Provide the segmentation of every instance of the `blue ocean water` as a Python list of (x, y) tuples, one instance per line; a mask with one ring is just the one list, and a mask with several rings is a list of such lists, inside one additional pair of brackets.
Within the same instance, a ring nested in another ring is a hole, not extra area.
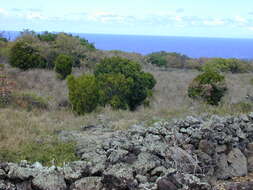
[[(215, 57), (232, 58), (249, 59), (253, 59), (253, 39), (240, 39), (220, 38), (186, 37), (176, 37), (154, 36), (121, 35), (95, 34), (74, 34), (86, 38), (90, 42), (95, 44), (96, 48), (104, 50), (119, 50), (123, 51), (140, 53), (144, 55), (154, 52), (160, 51), (175, 52), (187, 55), (187, 56), (195, 58), (204, 57)], [(6, 32), (8, 38), (13, 39), (17, 37), (19, 33), (17, 32)]]
[(253, 59), (253, 39), (240, 39), (218, 38), (209, 38), (187, 37), (175, 37), (153, 36), (145, 36), (123, 35), (116, 35), (78, 34), (82, 37), (84, 37), (95, 44), (98, 49), (109, 50), (120, 50), (130, 52), (137, 52), (145, 55), (146, 54), (159, 51), (164, 51), (181, 53), (193, 58), (206, 57), (241, 58), (239, 59)]

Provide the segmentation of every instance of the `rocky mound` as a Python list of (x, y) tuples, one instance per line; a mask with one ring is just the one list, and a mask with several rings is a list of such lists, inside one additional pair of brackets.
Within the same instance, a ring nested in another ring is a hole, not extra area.
[(248, 115), (243, 115), (239, 117), (222, 117), (214, 116), (208, 119), (202, 118), (188, 117), (184, 120), (178, 120), (173, 122), (161, 121), (148, 128), (141, 125), (132, 126), (129, 130), (123, 131), (113, 132), (98, 126), (83, 127), (82, 132), (62, 132), (59, 134), (62, 140), (76, 140), (78, 144), (77, 149), (77, 153), (80, 157), (81, 161), (70, 163), (62, 167), (43, 167), (38, 163), (31, 165), (24, 162), (19, 164), (7, 163), (0, 164), (0, 189), (37, 190), (111, 190), (115, 189), (124, 190), (133, 190), (137, 189), (144, 190), (148, 189), (169, 190), (188, 190), (253, 189), (253, 183), (250, 179), (241, 183), (232, 181), (222, 185), (217, 181), (233, 179), (235, 177), (246, 176), (253, 171), (253, 113)]

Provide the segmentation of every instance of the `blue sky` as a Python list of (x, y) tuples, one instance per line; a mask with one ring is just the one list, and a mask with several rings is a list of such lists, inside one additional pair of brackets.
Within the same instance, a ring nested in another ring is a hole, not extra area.
[(253, 0), (159, 0), (0, 0), (0, 30), (15, 30), (31, 29), (37, 31), (58, 31), (82, 33), (128, 34), (151, 35), (182, 36), (219, 37), (253, 38)]

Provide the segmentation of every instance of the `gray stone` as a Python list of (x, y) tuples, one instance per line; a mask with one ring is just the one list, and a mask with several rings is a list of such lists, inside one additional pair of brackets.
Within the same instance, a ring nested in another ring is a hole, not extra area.
[(243, 176), (247, 175), (247, 160), (243, 153), (238, 149), (237, 148), (232, 150), (231, 150), (229, 154), (228, 155), (228, 162), (230, 165), (231, 166), (231, 170), (234, 176)]
[(139, 183), (143, 184), (147, 183), (148, 179), (146, 176), (140, 175), (139, 174), (135, 176), (135, 177)]
[(34, 168), (39, 169), (43, 169), (43, 167), (41, 163), (40, 162), (36, 162), (31, 166)]
[(103, 174), (103, 184), (109, 189), (133, 189), (137, 187), (138, 186), (138, 182), (134, 179), (133, 172), (133, 170), (129, 165), (120, 163), (121, 164), (116, 164), (105, 170)]
[(16, 180), (23, 180), (23, 181), (34, 177), (35, 176), (41, 171), (37, 170), (34, 170), (30, 168), (22, 167), (21, 167), (16, 164), (10, 164), (8, 165), (9, 169), (8, 174), (7, 173), (9, 179)]
[(248, 172), (252, 173), (253, 171), (253, 156), (249, 156), (251, 157), (248, 157)]
[(77, 181), (72, 185), (71, 184), (70, 190), (102, 190), (103, 186), (102, 181), (101, 183), (102, 178), (100, 177), (85, 177), (87, 178), (83, 178)]
[(252, 112), (248, 114), (249, 118), (253, 119), (253, 112)]
[(134, 162), (133, 166), (132, 166), (137, 173), (137, 174), (144, 175), (145, 175), (150, 171), (156, 167), (160, 165), (160, 163), (158, 159), (153, 155), (149, 153), (145, 152), (141, 152), (138, 156), (138, 158), (136, 162)]
[(36, 188), (42, 190), (66, 190), (67, 188), (67, 186), (65, 182), (64, 177), (63, 175), (59, 174), (59, 172), (55, 171), (53, 172), (44, 172), (36, 176), (32, 181), (32, 185)]
[(5, 182), (4, 180), (0, 180), (0, 190), (17, 190), (14, 184), (13, 184), (9, 182)]
[(192, 173), (198, 171), (200, 168), (196, 159), (195, 159), (187, 152), (181, 148), (179, 147), (170, 147), (168, 153), (166, 154), (170, 157), (169, 158), (173, 160), (174, 164), (177, 168), (179, 171), (188, 173), (186, 172)]
[(76, 161), (71, 163), (70, 163), (63, 168), (63, 173), (66, 180), (70, 182), (76, 181), (76, 180), (89, 175), (91, 174), (89, 166), (87, 162), (80, 161)]
[(215, 152), (220, 154), (221, 153), (225, 153), (227, 150), (227, 146), (225, 145), (220, 145), (215, 148)]
[(152, 176), (159, 176), (157, 177), (161, 176), (164, 176), (167, 172), (168, 171), (165, 167), (161, 166), (159, 167), (158, 167), (152, 170), (151, 175)]
[(166, 177), (160, 178), (157, 182), (158, 190), (177, 190), (181, 188), (182, 186), (176, 179), (173, 175), (171, 175)]
[(110, 154), (107, 160), (112, 164), (115, 164), (119, 162), (123, 161), (123, 159), (127, 156), (128, 152), (128, 151), (120, 149), (116, 150), (113, 150)]
[(208, 154), (209, 155), (213, 154), (214, 152), (214, 148), (215, 148), (213, 144), (210, 142), (204, 139), (205, 140), (200, 140), (199, 145), (199, 149), (204, 152)]
[(234, 177), (244, 176), (247, 175), (248, 171), (247, 168), (247, 159), (239, 149), (232, 149), (228, 155), (224, 154), (221, 154), (218, 159), (217, 161), (217, 165), (218, 167), (216, 173), (217, 178), (220, 179), (226, 179)]
[(7, 176), (4, 170), (0, 169), (0, 180), (6, 178)]
[(17, 183), (16, 186), (17, 190), (33, 190), (31, 183), (31, 181), (23, 181), (25, 182)]

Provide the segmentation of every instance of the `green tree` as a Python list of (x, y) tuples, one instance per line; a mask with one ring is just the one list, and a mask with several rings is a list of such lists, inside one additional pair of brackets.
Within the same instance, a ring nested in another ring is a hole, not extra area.
[(128, 104), (127, 99), (130, 95), (131, 91), (131, 87), (134, 81), (130, 78), (126, 78), (124, 75), (120, 74), (102, 74), (97, 77), (99, 88), (100, 104), (104, 106), (107, 104), (111, 105), (112, 108), (117, 109), (126, 109), (128, 108)]
[(72, 70), (73, 61), (72, 57), (67, 55), (62, 54), (60, 55), (56, 58), (56, 59), (54, 63), (55, 67), (55, 71), (60, 75), (58, 76), (62, 79), (65, 79), (67, 76), (71, 74)]
[(67, 81), (69, 92), (69, 99), (72, 105), (73, 110), (78, 114), (80, 115), (91, 112), (98, 106), (99, 102), (99, 90), (96, 78), (92, 75), (83, 75), (79, 77), (75, 78), (72, 74), (67, 77)]
[[(155, 86), (156, 82), (154, 78), (151, 74), (141, 71), (141, 66), (137, 63), (133, 61), (126, 59), (118, 57), (113, 57), (109, 58), (105, 58), (105, 59), (101, 61), (101, 63), (96, 66), (94, 71), (95, 75), (98, 79), (99, 81), (99, 76), (104, 75), (106, 75), (111, 74), (109, 76), (121, 74), (125, 77), (126, 81), (132, 81), (128, 83), (127, 84), (129, 91), (123, 96), (118, 96), (120, 97), (124, 97), (124, 102), (123, 104), (127, 103), (128, 107), (132, 110), (136, 109), (137, 106), (141, 105), (148, 96), (150, 90)], [(115, 93), (111, 96), (117, 96), (117, 93)], [(107, 88), (105, 84), (104, 89), (106, 89)]]
[(10, 63), (13, 67), (17, 67), (24, 70), (35, 68), (43, 68), (46, 66), (46, 62), (41, 55), (40, 55), (38, 50), (30, 44), (26, 42), (21, 41), (17, 41), (11, 49), (10, 52)]
[(47, 31), (46, 31), (42, 33), (37, 35), (40, 40), (43, 41), (48, 42), (52, 42), (56, 40), (57, 34), (51, 33)]

